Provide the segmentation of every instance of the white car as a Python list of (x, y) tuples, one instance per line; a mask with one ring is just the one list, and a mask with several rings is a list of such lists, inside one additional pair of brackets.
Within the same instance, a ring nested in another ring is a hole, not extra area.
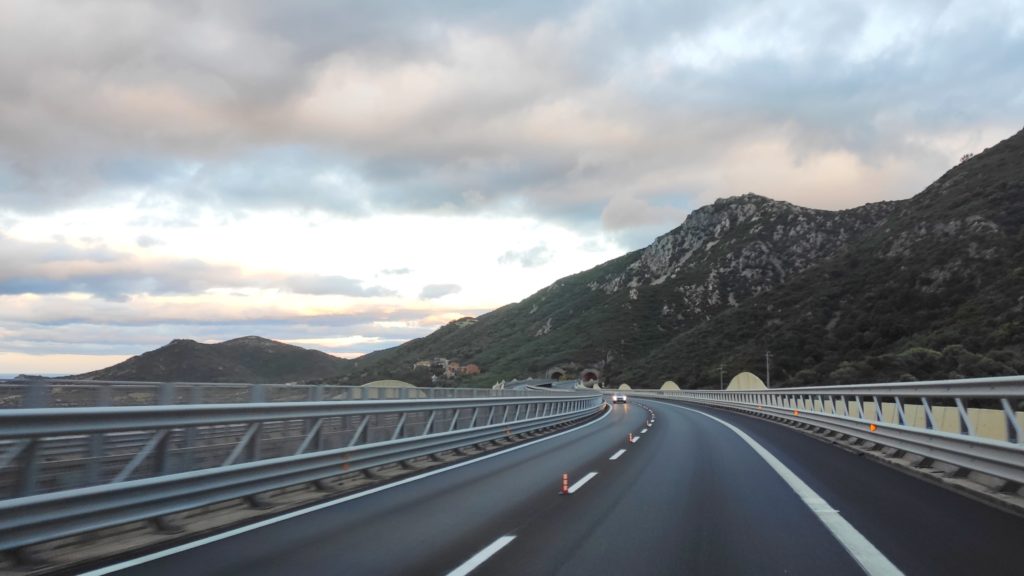
[(614, 393), (612, 396), (612, 403), (627, 403), (628, 401), (627, 396), (622, 393)]

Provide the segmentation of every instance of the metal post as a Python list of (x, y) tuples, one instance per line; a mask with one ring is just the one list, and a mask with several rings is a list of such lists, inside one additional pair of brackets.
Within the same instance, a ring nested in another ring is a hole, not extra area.
[(25, 389), (23, 394), (22, 407), (27, 408), (43, 408), (49, 406), (48, 385), (43, 382), (28, 382), (24, 385)]
[(408, 412), (403, 412), (396, 426), (393, 434), (391, 440), (393, 441), (401, 437), (402, 433), (407, 417)]
[(363, 415), (363, 417), (353, 436), (348, 443), (348, 448), (356, 445), (360, 437), (365, 431), (369, 421), (370, 415)]
[(766, 387), (771, 389), (770, 370), (770, 362), (772, 355), (770, 351), (766, 351), (765, 357), (766, 359)]
[(902, 426), (906, 425), (906, 417), (904, 407), (900, 397), (894, 397), (894, 400), (897, 411), (898, 419), (898, 424)]
[(928, 399), (922, 396), (921, 401), (925, 415), (925, 429), (931, 430), (935, 428), (934, 418), (931, 409)]
[(427, 435), (431, 432), (437, 411), (436, 410), (432, 410), (428, 419), (425, 425), (422, 435)]
[[(106, 435), (102, 433), (93, 433), (89, 439), (89, 449), (90, 455), (86, 469), (86, 476), (88, 484), (97, 484), (101, 482), (102, 468), (102, 463), (104, 456), (104, 448)], [(111, 391), (109, 385), (101, 385), (97, 392), (97, 406), (109, 406), (111, 399)]]
[(1017, 421), (1015, 412), (1011, 407), (1007, 398), (1003, 398), (999, 400), (1006, 419), (1007, 438), (1009, 442), (1019, 444), (1022, 440), (1022, 429)]
[(261, 384), (251, 384), (250, 387), (250, 403), (261, 403), (266, 401), (265, 386)]
[[(171, 438), (174, 430), (167, 430), (166, 432), (157, 443), (154, 454), (155, 475), (162, 475), (170, 473), (171, 466), (170, 459)], [(172, 383), (161, 383), (159, 391), (159, 403), (162, 405), (172, 405), (176, 403), (176, 386)]]
[(958, 397), (954, 399), (958, 411), (960, 423), (960, 434), (972, 436), (975, 434), (973, 424), (970, 419), (968, 412), (961, 398)]
[(33, 495), (37, 490), (39, 464), (39, 441), (33, 438), (28, 440), (27, 444), (21, 454), (21, 467), (19, 471), (15, 495), (19, 497)]

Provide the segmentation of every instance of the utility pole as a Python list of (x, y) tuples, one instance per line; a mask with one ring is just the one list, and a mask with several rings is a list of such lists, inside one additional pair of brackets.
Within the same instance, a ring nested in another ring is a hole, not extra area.
[(767, 388), (771, 388), (770, 373), (770, 363), (772, 356), (771, 351), (766, 351), (765, 357), (766, 359), (766, 384)]
[(720, 364), (719, 368), (720, 380), (720, 390), (724, 390), (724, 365)]

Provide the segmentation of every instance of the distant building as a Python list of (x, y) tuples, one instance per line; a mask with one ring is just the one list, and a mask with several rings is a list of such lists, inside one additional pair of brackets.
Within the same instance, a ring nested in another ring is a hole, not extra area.
[(432, 374), (438, 378), (448, 378), (448, 359), (439, 357), (432, 359), (430, 369)]
[(460, 373), (460, 363), (456, 361), (448, 361), (445, 372), (446, 378), (452, 378)]
[(423, 368), (430, 370), (434, 381), (441, 378), (447, 379), (451, 379), (461, 375), (471, 375), (480, 374), (481, 370), (479, 366), (475, 364), (468, 364), (464, 366), (459, 361), (438, 357), (430, 360), (422, 360), (418, 361), (413, 364), (413, 370), (417, 370)]

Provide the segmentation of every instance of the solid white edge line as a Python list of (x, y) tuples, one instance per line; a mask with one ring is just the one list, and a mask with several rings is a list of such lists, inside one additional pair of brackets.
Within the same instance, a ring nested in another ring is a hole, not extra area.
[(675, 407), (697, 413), (716, 421), (730, 429), (749, 445), (796, 493), (868, 575), (893, 576), (904, 574), (895, 565), (820, 496), (771, 453), (739, 428), (712, 415), (687, 407), (671, 404)]
[(581, 488), (588, 482), (597, 475), (597, 472), (590, 472), (574, 484), (569, 487), (568, 491), (569, 495), (574, 493)]
[(506, 454), (552, 439), (581, 430), (602, 420), (609, 415), (611, 411), (606, 411), (602, 416), (581, 426), (538, 439), (466, 461), (411, 477), (327, 502), (315, 505), (207, 537), (146, 555), (79, 574), (78, 576), (101, 576), (143, 564), (208, 544), (307, 514), (380, 492)]
[(485, 562), (492, 556), (514, 540), (517, 537), (513, 535), (507, 535), (501, 537), (480, 551), (454, 570), (449, 572), (447, 576), (464, 576), (468, 574)]
[(618, 459), (620, 456), (626, 452), (626, 449), (620, 449), (608, 459), (613, 461)]

